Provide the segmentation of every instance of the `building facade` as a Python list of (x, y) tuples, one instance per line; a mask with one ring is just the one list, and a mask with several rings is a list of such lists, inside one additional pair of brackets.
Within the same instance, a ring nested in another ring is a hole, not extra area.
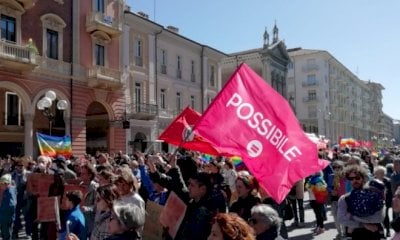
[(382, 126), (379, 121), (383, 115), (382, 108), (382, 94), (383, 86), (378, 83), (361, 80), (333, 56), (327, 51), (296, 48), (288, 50), (291, 60), (288, 73), (288, 97), (294, 99), (293, 105), (295, 106), (297, 116), (305, 131), (314, 133), (327, 138), (333, 143), (338, 142), (340, 138), (351, 137), (356, 139), (369, 140), (373, 136), (377, 136), (382, 130)]
[[(125, 132), (115, 120), (120, 119), (124, 111), (123, 81), (121, 83), (120, 45), (122, 30), (122, 15), (124, 2), (119, 0), (111, 1), (102, 0), (82, 1), (43, 0), (39, 1), (25, 0), (9, 0), (0, 2), (1, 19), (0, 66), (0, 106), (2, 114), (2, 123), (0, 127), (0, 142), (3, 147), (0, 155), (8, 154), (34, 156), (38, 154), (35, 133), (38, 132), (60, 136), (72, 135), (74, 154), (79, 155), (88, 151), (103, 150), (107, 151), (124, 150), (125, 144)], [(58, 95), (48, 110), (53, 116), (46, 116), (37, 107), (38, 102), (50, 89)], [(60, 112), (56, 107), (58, 100), (65, 100), (68, 107)], [(101, 142), (92, 140), (94, 135), (101, 137)], [(100, 136), (96, 130), (98, 125), (103, 132)], [(100, 125), (98, 119), (103, 120)]]
[(218, 63), (226, 55), (219, 51), (189, 39), (179, 34), (179, 29), (172, 26), (165, 27), (149, 20), (147, 15), (141, 12), (136, 14), (126, 10), (125, 19), (123, 49), (124, 49), (123, 64), (127, 71), (127, 83), (125, 91), (127, 104), (126, 113), (130, 123), (130, 127), (127, 131), (128, 152), (137, 149), (144, 151), (162, 150), (169, 151), (170, 146), (164, 143), (158, 143), (157, 138), (162, 132), (187, 105), (201, 113), (208, 105), (216, 95), (221, 86), (221, 76)]
[(271, 86), (284, 97), (287, 98), (287, 86), (286, 81), (287, 69), (290, 59), (285, 45), (283, 41), (279, 39), (278, 30), (277, 26), (275, 24), (273, 31), (272, 42), (266, 29), (263, 36), (263, 47), (255, 49), (229, 54), (229, 56), (223, 59), (220, 64), (222, 75), (222, 86), (227, 82), (232, 74), (241, 63), (246, 63)]

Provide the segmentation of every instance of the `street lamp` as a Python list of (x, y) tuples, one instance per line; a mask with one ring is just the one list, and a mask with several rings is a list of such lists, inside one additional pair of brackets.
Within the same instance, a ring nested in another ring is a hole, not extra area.
[[(49, 121), (49, 134), (51, 137), (52, 125), (52, 124), (55, 118), (55, 113), (51, 107), (52, 107), (53, 103), (57, 98), (57, 96), (55, 92), (51, 90), (50, 90), (45, 93), (45, 96), (40, 99), (37, 103), (37, 109), (41, 111), (42, 111), (43, 115), (47, 117)], [(67, 101), (65, 100), (59, 100), (56, 105), (57, 109), (63, 111), (67, 109), (68, 105)]]

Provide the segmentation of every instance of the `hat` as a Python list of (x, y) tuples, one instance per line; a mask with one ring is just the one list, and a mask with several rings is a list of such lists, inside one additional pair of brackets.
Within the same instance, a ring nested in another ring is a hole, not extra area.
[(370, 180), (368, 185), (371, 187), (373, 187), (377, 189), (378, 190), (383, 192), (385, 190), (385, 186), (383, 182), (381, 180), (377, 179), (373, 179), (371, 180)]
[(145, 210), (139, 207), (138, 205), (134, 204), (128, 204), (117, 201), (113, 203), (113, 210), (120, 223), (122, 223), (127, 230), (135, 230), (139, 228), (140, 227), (144, 226), (145, 220)]
[(60, 155), (58, 155), (54, 161), (55, 162), (60, 162), (65, 163), (66, 160), (64, 156)]
[(4, 183), (11, 184), (12, 179), (11, 174), (4, 174), (0, 179), (0, 183)]

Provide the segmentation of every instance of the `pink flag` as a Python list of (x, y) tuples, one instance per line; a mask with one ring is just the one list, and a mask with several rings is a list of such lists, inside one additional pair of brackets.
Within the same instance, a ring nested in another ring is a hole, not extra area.
[(269, 195), (278, 202), (282, 202), (291, 188), (297, 181), (318, 171), (327, 166), (329, 162), (318, 159), (317, 149), (314, 143), (310, 141), (301, 128), (290, 106), (286, 100), (245, 64), (242, 64), (236, 71), (202, 116), (195, 126), (195, 132), (207, 140), (221, 151), (229, 154), (241, 156), (246, 165)]

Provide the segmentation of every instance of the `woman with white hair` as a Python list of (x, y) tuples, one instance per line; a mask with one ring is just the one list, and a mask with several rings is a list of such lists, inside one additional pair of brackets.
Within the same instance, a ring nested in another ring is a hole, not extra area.
[(251, 218), (248, 220), (250, 225), (254, 230), (256, 234), (256, 240), (268, 240), (283, 239), (279, 235), (279, 230), (282, 223), (282, 219), (279, 216), (277, 211), (273, 209), (270, 205), (264, 204), (260, 204), (255, 206), (251, 210)]
[(387, 170), (386, 167), (379, 165), (380, 166), (375, 166), (373, 170), (374, 176), (377, 179), (383, 182), (385, 186), (385, 208), (386, 206), (385, 213), (385, 218), (383, 223), (386, 230), (386, 237), (390, 237), (390, 225), (389, 212), (389, 208), (391, 208), (393, 195), (391, 188), (391, 185), (390, 180), (386, 175)]

